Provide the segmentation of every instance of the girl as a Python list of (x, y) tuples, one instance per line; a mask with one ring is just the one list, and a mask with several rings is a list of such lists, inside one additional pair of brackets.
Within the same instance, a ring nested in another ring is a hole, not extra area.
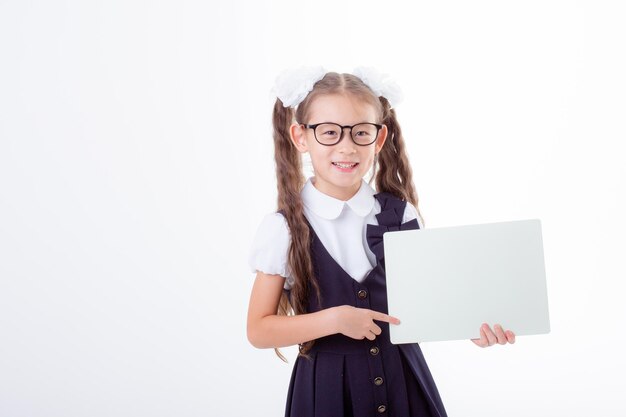
[[(279, 210), (266, 216), (259, 227), (250, 254), (250, 267), (256, 274), (249, 305), (247, 331), (249, 341), (257, 348), (281, 347), (298, 344), (301, 350), (295, 362), (289, 388), (285, 415), (297, 417), (368, 416), (446, 416), (446, 412), (418, 344), (392, 345), (389, 339), (389, 325), (399, 324), (399, 320), (387, 314), (382, 236), (386, 231), (421, 228), (418, 201), (400, 127), (393, 109), (399, 97), (398, 89), (371, 69), (358, 69), (352, 74), (339, 74), (316, 67), (284, 73), (277, 80), (273, 122)], [(484, 324), (480, 328), (481, 338), (471, 340), (481, 347), (515, 342), (515, 333)], [(301, 153), (310, 153), (314, 175), (305, 181), (302, 171)], [(363, 178), (371, 169), (376, 182), (376, 192)]]

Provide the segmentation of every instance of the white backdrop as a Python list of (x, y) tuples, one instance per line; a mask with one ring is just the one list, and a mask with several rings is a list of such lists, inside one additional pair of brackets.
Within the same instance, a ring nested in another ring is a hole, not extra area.
[(620, 1), (491, 1), (401, 2), (359, 1), (274, 2), (135, 1), (1, 1), (0, 13), (0, 417), (213, 416), (282, 415), (295, 349), (285, 349), (291, 363), (283, 364), (271, 350), (256, 350), (245, 339), (245, 317), (253, 276), (247, 265), (247, 249), (262, 217), (275, 209), (276, 193), (270, 123), (273, 79), (282, 69), (311, 63), (346, 72), (358, 65), (371, 65), (395, 77), (407, 97), (398, 110), (427, 227), (534, 218), (542, 219), (552, 331), (549, 335), (519, 337), (516, 345), (481, 349), (466, 341), (421, 344), (450, 416), (624, 416), (624, 331), (624, 213), (626, 209), (624, 155), (626, 100), (625, 8)]

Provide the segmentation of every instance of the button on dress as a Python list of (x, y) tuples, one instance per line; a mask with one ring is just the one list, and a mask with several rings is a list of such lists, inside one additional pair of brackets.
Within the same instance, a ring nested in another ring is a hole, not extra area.
[[(289, 385), (285, 417), (367, 417), (382, 416), (405, 417), (447, 417), (446, 412), (431, 374), (418, 344), (391, 345), (388, 322), (376, 322), (383, 331), (374, 341), (353, 339), (341, 334), (336, 334), (317, 339), (307, 356), (297, 355)], [(367, 224), (367, 244), (376, 256), (377, 263), (362, 282), (355, 280), (332, 258), (310, 225), (312, 240), (311, 252), (314, 270), (321, 293), (321, 304), (313, 290), (308, 302), (308, 313), (335, 306), (346, 305), (388, 313), (384, 263), (383, 234), (388, 231), (416, 229), (420, 227), (416, 219), (402, 223), (406, 203), (389, 193), (379, 193), (374, 195), (381, 205), (381, 212), (376, 215), (378, 225)]]

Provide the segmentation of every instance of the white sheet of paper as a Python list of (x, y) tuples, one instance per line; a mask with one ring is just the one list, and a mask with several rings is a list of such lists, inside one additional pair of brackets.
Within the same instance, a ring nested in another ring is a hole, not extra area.
[(542, 237), (540, 219), (389, 232), (383, 234), (389, 314), (402, 320), (400, 325), (390, 325), (391, 342), (395, 344), (421, 342), (480, 338), (480, 325), (485, 322), (492, 326), (497, 323), (519, 335), (525, 335), (549, 333), (550, 329)]

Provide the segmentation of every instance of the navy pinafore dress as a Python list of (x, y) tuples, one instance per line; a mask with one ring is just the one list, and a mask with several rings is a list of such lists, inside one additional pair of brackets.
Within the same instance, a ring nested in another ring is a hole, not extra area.
[[(447, 415), (435, 384), (418, 344), (391, 345), (389, 334), (389, 324), (377, 321), (383, 332), (373, 340), (356, 340), (339, 333), (317, 339), (307, 357), (299, 355), (294, 364), (288, 392), (285, 417), (370, 417), (381, 416), (404, 417), (446, 417)], [(376, 256), (377, 264), (361, 283), (352, 278), (330, 255), (310, 225), (312, 237), (312, 260), (321, 295), (321, 306), (313, 290), (309, 301), (308, 313), (335, 306), (348, 305), (388, 313), (384, 263), (383, 234), (388, 231), (415, 229), (420, 228), (416, 219), (402, 223), (406, 203), (389, 193), (379, 193), (374, 196), (381, 204), (381, 212), (376, 215), (379, 225), (367, 225), (367, 243)]]

